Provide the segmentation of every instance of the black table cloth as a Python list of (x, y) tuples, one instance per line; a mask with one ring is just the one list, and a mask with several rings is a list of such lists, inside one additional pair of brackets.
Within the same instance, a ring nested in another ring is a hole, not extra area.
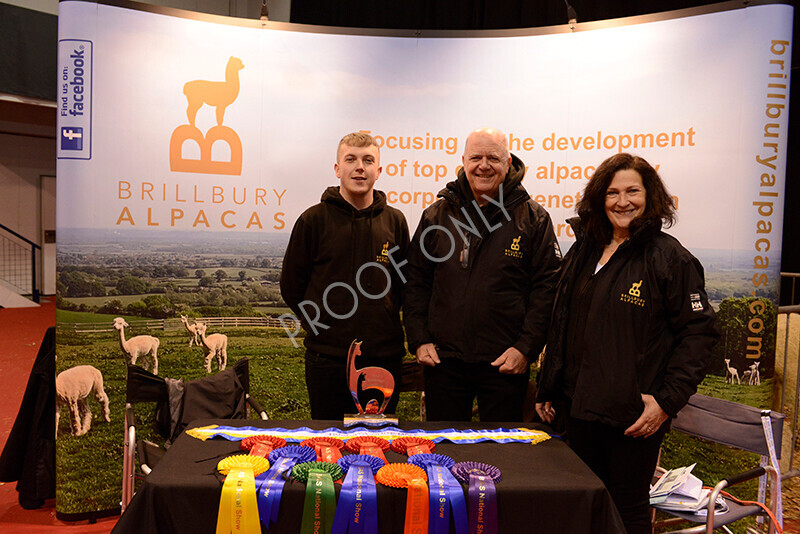
[[(502, 470), (502, 480), (497, 485), (499, 533), (623, 533), (624, 528), (608, 491), (586, 465), (557, 437), (539, 444), (482, 442), (477, 444), (437, 443), (436, 452), (450, 456), (456, 461), (475, 461), (495, 465)], [(220, 495), (224, 477), (216, 472), (216, 464), (224, 457), (240, 452), (238, 442), (216, 438), (202, 442), (183, 433), (176, 441), (139, 489), (112, 532), (116, 534), (179, 533), (203, 534), (215, 532)], [(381, 534), (402, 534), (405, 514), (406, 490), (386, 487), (378, 484), (379, 529)], [(306, 485), (292, 480), (286, 484), (280, 506), (279, 522), (269, 529), (268, 534), (299, 533)], [(343, 428), (340, 421), (205, 421), (194, 422), (189, 428), (211, 424), (273, 428)], [(402, 429), (479, 429), (512, 428), (520, 424), (490, 423), (407, 422), (400, 425)], [(406, 462), (407, 456), (388, 451), (386, 455), (388, 462)], [(337, 496), (341, 485), (335, 484)], [(527, 428), (538, 428), (528, 423)]]

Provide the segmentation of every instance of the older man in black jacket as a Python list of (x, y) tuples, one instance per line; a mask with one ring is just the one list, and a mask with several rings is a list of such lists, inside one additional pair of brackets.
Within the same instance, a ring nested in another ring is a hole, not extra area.
[(409, 349), (425, 368), (425, 387), (428, 418), (432, 420), (471, 420), (473, 400), (477, 397), (480, 420), (485, 421), (521, 421), (530, 363), (541, 351), (545, 343), (561, 255), (548, 213), (533, 200), (521, 184), (525, 171), (522, 161), (510, 154), (506, 136), (496, 129), (484, 128), (472, 132), (467, 139), (458, 178), (439, 193), (439, 200), (425, 210), (410, 246), (404, 314)]

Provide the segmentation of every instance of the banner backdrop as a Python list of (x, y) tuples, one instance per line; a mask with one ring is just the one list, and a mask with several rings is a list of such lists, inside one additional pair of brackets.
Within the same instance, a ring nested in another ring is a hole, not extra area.
[[(278, 270), (287, 238), (299, 213), (318, 201), (325, 187), (336, 183), (333, 167), (337, 142), (348, 131), (369, 131), (380, 143), (383, 172), (376, 186), (387, 193), (389, 203), (403, 211), (413, 232), (422, 211), (456, 174), (467, 133), (481, 126), (497, 127), (509, 136), (510, 149), (528, 165), (524, 187), (549, 211), (564, 251), (574, 240), (566, 223), (596, 165), (620, 150), (641, 155), (657, 168), (678, 205), (679, 222), (670, 231), (704, 263), (710, 299), (719, 310), (725, 335), (718, 349), (714, 372), (737, 386), (773, 376), (775, 307), (778, 296), (787, 131), (792, 7), (767, 5), (645, 22), (641, 18), (585, 25), (590, 30), (571, 32), (566, 27), (541, 30), (411, 36), (378, 35), (326, 28), (248, 21), (165, 10), (164, 14), (69, 0), (59, 5), (58, 236), (60, 309), (155, 317), (152, 294), (167, 299), (180, 293), (184, 277), (203, 287), (203, 276), (222, 267), (242, 268), (242, 282), (252, 277), (250, 267)], [(159, 273), (151, 269), (154, 262), (189, 271)], [(102, 267), (125, 273), (112, 284), (103, 276)], [(76, 350), (72, 361), (59, 355), (59, 370), (82, 359)], [(106, 373), (125, 376), (121, 357)], [(175, 303), (161, 318), (177, 318)], [(116, 339), (109, 319), (105, 338)], [(121, 295), (143, 295), (140, 304)], [(173, 286), (153, 290), (169, 278)]]

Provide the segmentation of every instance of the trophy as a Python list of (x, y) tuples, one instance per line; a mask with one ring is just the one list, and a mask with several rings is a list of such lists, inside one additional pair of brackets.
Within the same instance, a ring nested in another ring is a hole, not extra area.
[[(361, 355), (361, 342), (354, 340), (351, 344), (348, 354), (347, 363), (347, 378), (348, 386), (358, 412), (357, 414), (345, 415), (343, 424), (347, 427), (359, 424), (370, 426), (397, 425), (398, 419), (383, 413), (391, 399), (395, 383), (393, 375), (388, 371), (380, 367), (367, 367), (356, 369), (356, 358)], [(359, 397), (359, 392), (368, 390), (375, 390), (381, 393), (383, 397), (379, 407), (377, 399), (371, 399), (367, 402), (366, 407), (362, 407)]]

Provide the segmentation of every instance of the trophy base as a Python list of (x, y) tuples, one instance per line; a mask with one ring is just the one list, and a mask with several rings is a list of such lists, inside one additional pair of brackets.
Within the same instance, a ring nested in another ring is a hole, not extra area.
[(344, 416), (343, 423), (345, 427), (360, 425), (375, 427), (388, 426), (397, 426), (399, 422), (398, 418), (396, 416), (383, 414), (349, 414)]

